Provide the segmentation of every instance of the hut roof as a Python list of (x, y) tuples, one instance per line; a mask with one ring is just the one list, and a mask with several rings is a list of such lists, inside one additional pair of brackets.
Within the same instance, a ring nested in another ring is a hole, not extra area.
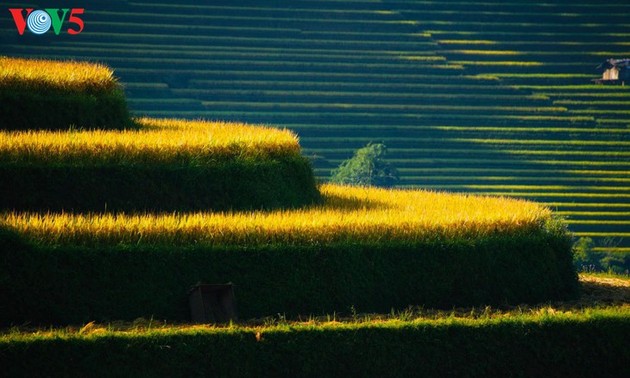
[(630, 59), (627, 58), (623, 59), (616, 59), (610, 58), (605, 61), (599, 65), (598, 64), (597, 69), (602, 69), (606, 70), (614, 67), (619, 68), (626, 68), (630, 67)]

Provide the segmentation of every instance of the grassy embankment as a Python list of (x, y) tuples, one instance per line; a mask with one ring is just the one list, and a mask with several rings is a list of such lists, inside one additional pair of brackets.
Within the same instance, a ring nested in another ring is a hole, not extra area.
[(424, 376), (464, 375), (477, 376), (522, 374), (529, 376), (617, 376), (627, 374), (628, 344), (625, 336), (630, 330), (630, 283), (628, 279), (598, 275), (582, 275), (582, 295), (579, 300), (499, 310), (491, 307), (440, 311), (417, 308), (387, 315), (346, 313), (291, 321), (278, 317), (222, 326), (170, 324), (140, 318), (132, 323), (86, 324), (82, 326), (51, 329), (13, 328), (0, 334), (0, 360), (10, 376), (27, 376), (45, 371), (53, 375), (74, 374), (132, 376), (154, 376), (196, 374), (219, 374), (223, 376), (323, 376), (417, 376), (420, 372)]

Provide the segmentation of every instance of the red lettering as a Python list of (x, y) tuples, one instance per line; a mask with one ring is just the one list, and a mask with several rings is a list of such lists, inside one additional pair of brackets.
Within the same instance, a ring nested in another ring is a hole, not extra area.
[(82, 19), (75, 15), (79, 15), (84, 14), (85, 9), (83, 8), (73, 8), (71, 11), (70, 16), (68, 20), (68, 22), (74, 24), (78, 26), (77, 30), (70, 28), (68, 28), (68, 33), (72, 35), (74, 35), (78, 34), (82, 32), (84, 27), (84, 23)]
[(33, 10), (33, 8), (27, 8), (26, 11), (26, 16), (22, 13), (24, 9), (20, 8), (10, 8), (9, 10), (11, 13), (13, 17), (16, 27), (18, 31), (19, 35), (23, 35), (26, 25), (26, 19), (28, 16)]

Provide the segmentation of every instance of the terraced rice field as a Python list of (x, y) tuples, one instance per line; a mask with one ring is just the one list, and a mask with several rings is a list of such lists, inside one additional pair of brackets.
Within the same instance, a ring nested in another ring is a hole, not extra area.
[(83, 62), (62, 63), (45, 60), (40, 60), (0, 57), (0, 85), (4, 87), (10, 87), (14, 86), (21, 89), (25, 87), (31, 90), (62, 89), (78, 92), (95, 92), (113, 90), (117, 84), (113, 76), (113, 72), (108, 67), (92, 64), (87, 64)]
[[(534, 96), (547, 99), (555, 107), (564, 107), (566, 117), (588, 117), (593, 127), (573, 127), (569, 124), (563, 127), (567, 133), (563, 135), (546, 130), (519, 130), (521, 140), (516, 140), (516, 133), (509, 137), (468, 139), (471, 143), (482, 144), (554, 174), (548, 179), (527, 181), (474, 185), (475, 190), (539, 199), (559, 209), (577, 235), (594, 237), (607, 246), (596, 249), (622, 253), (626, 250), (617, 246), (627, 245), (630, 227), (627, 210), (629, 169), (628, 142), (629, 118), (627, 114), (629, 94), (627, 87), (598, 85), (591, 82), (598, 74), (594, 67), (609, 57), (625, 57), (630, 55), (630, 46), (627, 41), (629, 4), (620, 2), (604, 5), (588, 1), (565, 3), (498, 2), (492, 1), (483, 3), (447, 2), (395, 2), (404, 16), (417, 19), (425, 31), (433, 36), (448, 62), (463, 65), (468, 75), (496, 81), (499, 86), (527, 92)], [(454, 8), (476, 22), (457, 20), (448, 11)], [(501, 131), (510, 131), (512, 127), (503, 127)]]
[(96, 130), (67, 132), (63, 131), (28, 131), (10, 132), (0, 131), (0, 160), (4, 165), (39, 166), (81, 165), (86, 166), (94, 165), (119, 164), (128, 166), (182, 165), (204, 165), (228, 157), (274, 157), (294, 154), (299, 155), (300, 147), (296, 135), (289, 131), (243, 124), (219, 122), (186, 121), (170, 119), (139, 118), (134, 121), (140, 128), (122, 131)]
[(434, 239), (454, 240), (492, 237), (498, 235), (535, 233), (544, 225), (552, 222), (550, 210), (535, 203), (513, 199), (437, 193), (414, 190), (390, 190), (371, 188), (351, 188), (334, 185), (321, 186), (324, 204), (313, 208), (268, 212), (204, 212), (177, 214), (80, 214), (0, 213), (0, 226), (9, 228), (28, 239), (46, 245), (70, 244), (83, 246), (124, 245), (180, 245), (239, 246), (257, 247), (277, 244), (287, 246), (315, 244), (321, 246), (335, 244), (370, 245), (411, 244)]
[(131, 108), (137, 116), (200, 118), (267, 124), (294, 129), (322, 180), (355, 150), (372, 140), (387, 143), (392, 163), (400, 169), (402, 186), (475, 193), (506, 195), (542, 201), (567, 217), (575, 235), (595, 237), (599, 248), (622, 252), (630, 245), (629, 208), (630, 153), (630, 92), (628, 86), (600, 86), (590, 82), (599, 76), (594, 67), (608, 57), (630, 57), (628, 4), (617, 2), (602, 4), (594, 1), (560, 2), (491, 1), (477, 2), (447, 1), (345, 1), (243, 2), (214, 1), (201, 4), (188, 0), (174, 4), (159, 0), (114, 3), (98, 0), (87, 6), (85, 31), (79, 36), (19, 37), (11, 24), (0, 30), (4, 55), (85, 59), (108, 63), (124, 83)]

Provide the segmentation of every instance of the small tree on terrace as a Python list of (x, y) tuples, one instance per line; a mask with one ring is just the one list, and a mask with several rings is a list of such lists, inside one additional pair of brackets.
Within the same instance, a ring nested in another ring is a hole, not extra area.
[(387, 147), (381, 143), (374, 144), (370, 143), (366, 146), (359, 149), (355, 152), (353, 157), (341, 163), (339, 167), (332, 171), (331, 183), (344, 184), (359, 186), (367, 186), (390, 187), (396, 184), (399, 179), (397, 170), (382, 158), (387, 154)]

